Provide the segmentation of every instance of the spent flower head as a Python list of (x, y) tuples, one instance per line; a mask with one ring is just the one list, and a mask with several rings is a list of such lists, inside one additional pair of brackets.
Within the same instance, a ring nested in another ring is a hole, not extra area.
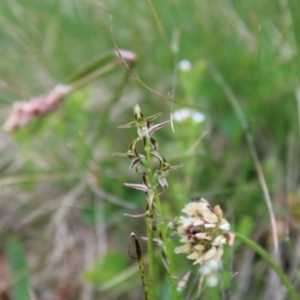
[(221, 209), (218, 205), (214, 208), (203, 198), (197, 197), (194, 201), (187, 204), (182, 210), (187, 216), (181, 216), (178, 222), (179, 224), (176, 229), (179, 236), (181, 237), (180, 242), (185, 243), (182, 246), (175, 248), (175, 253), (184, 253), (188, 254), (187, 258), (195, 261), (193, 264), (205, 264), (211, 261), (218, 261), (221, 257), (223, 253), (223, 245), (226, 244), (232, 245), (234, 237), (234, 235), (229, 232), (230, 226), (227, 220), (223, 218), (223, 214)]

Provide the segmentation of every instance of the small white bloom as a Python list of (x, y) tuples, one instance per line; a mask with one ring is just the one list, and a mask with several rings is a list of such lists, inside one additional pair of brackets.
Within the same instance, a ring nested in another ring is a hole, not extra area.
[(212, 274), (208, 276), (207, 275), (207, 280), (206, 282), (208, 286), (213, 287), (217, 286), (219, 282), (219, 278), (218, 278), (217, 274)]
[(190, 61), (186, 59), (182, 60), (178, 63), (178, 65), (179, 69), (183, 71), (187, 71), (191, 69), (192, 65)]
[(174, 120), (180, 122), (184, 120), (189, 118), (193, 120), (196, 123), (203, 123), (201, 122), (205, 121), (205, 116), (203, 113), (195, 111), (191, 109), (183, 109), (175, 111), (173, 116)]
[(193, 121), (197, 123), (201, 123), (205, 121), (205, 115), (202, 113), (198, 112), (194, 112), (192, 115), (192, 117)]

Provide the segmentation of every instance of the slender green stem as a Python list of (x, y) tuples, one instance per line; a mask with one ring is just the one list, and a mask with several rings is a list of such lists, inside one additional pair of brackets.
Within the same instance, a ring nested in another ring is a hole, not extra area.
[(264, 259), (269, 265), (277, 274), (280, 279), (285, 286), (290, 296), (290, 299), (295, 300), (299, 299), (299, 298), (296, 291), (288, 278), (284, 273), (282, 269), (271, 257), (268, 252), (265, 251), (265, 250), (252, 240), (238, 233), (234, 233), (237, 238), (238, 238), (250, 247)]
[[(149, 261), (149, 266), (150, 294), (151, 299), (157, 299), (155, 273), (155, 259), (153, 242), (153, 238), (152, 223), (150, 218), (147, 218), (146, 223), (147, 221), (147, 242)], [(150, 145), (146, 142), (145, 149), (147, 161), (147, 165), (148, 165), (146, 169), (147, 176), (151, 179), (152, 177), (151, 162)], [(147, 208), (150, 209), (150, 213), (152, 214), (152, 211), (151, 213), (152, 208), (151, 207)]]
[[(172, 278), (172, 274), (174, 274), (174, 270), (173, 253), (169, 240), (167, 236), (167, 229), (164, 223), (165, 222), (160, 221), (159, 224), (159, 230), (161, 231), (163, 243), (166, 256), (168, 261), (169, 267), (169, 279), (171, 287), (172, 299), (174, 300), (178, 299), (178, 294), (176, 286), (173, 279)], [(150, 151), (151, 147), (150, 137), (148, 136), (146, 141), (145, 150), (148, 166), (146, 170), (147, 175), (150, 181), (151, 187), (152, 190), (155, 195), (154, 199), (156, 207), (157, 212), (160, 216), (162, 220), (163, 219), (163, 215), (161, 203), (160, 198), (157, 192), (156, 184), (152, 182), (153, 174), (151, 167), (151, 155)], [(148, 237), (148, 243), (149, 241), (149, 235)]]
[(156, 286), (155, 277), (155, 258), (154, 253), (153, 238), (153, 234), (151, 221), (148, 217), (146, 221), (147, 225), (147, 245), (148, 253), (149, 275), (148, 277), (150, 282), (149, 283), (149, 299), (154, 300), (158, 299), (157, 298)]

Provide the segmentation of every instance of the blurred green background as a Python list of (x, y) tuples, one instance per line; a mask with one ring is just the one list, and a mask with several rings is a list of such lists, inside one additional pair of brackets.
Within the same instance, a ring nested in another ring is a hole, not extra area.
[[(279, 251), (274, 257), (294, 285), (300, 281), (299, 231), (300, 223), (299, 157), (300, 71), (300, 2), (296, 0), (263, 1), (197, 0), (140, 1), (92, 0), (1, 0), (0, 6), (0, 119), (4, 124), (14, 102), (46, 94), (57, 84), (64, 83), (78, 70), (102, 54), (115, 49), (110, 30), (110, 15), (116, 41), (119, 47), (136, 53), (138, 57), (133, 70), (144, 83), (163, 95), (170, 95), (175, 89), (174, 115), (190, 116), (174, 121), (175, 135), (169, 125), (156, 133), (160, 151), (172, 165), (183, 162), (185, 167), (171, 173), (168, 179), (169, 189), (162, 197), (165, 218), (174, 219), (192, 196), (203, 196), (213, 205), (220, 204), (233, 229), (250, 237), (272, 254), (273, 244), (268, 211), (248, 142), (237, 112), (231, 101), (235, 98), (247, 123), (266, 179), (275, 213), (279, 242)], [(158, 123), (168, 119), (172, 108), (171, 103), (150, 92), (121, 65), (117, 68), (76, 90), (57, 111), (12, 134), (0, 130), (0, 215), (0, 274), (0, 294), (3, 299), (23, 300), (30, 299), (84, 299), (142, 299), (143, 295), (136, 261), (129, 257), (127, 251), (129, 234), (134, 231), (139, 237), (145, 236), (145, 221), (124, 216), (123, 213), (140, 214), (145, 210), (144, 193), (123, 187), (123, 182), (139, 182), (138, 176), (128, 168), (129, 160), (113, 156), (113, 152), (126, 152), (130, 143), (136, 136), (136, 130), (116, 128), (133, 120), (133, 105), (138, 103), (146, 115), (164, 112)], [(191, 270), (192, 275), (183, 299), (275, 299), (288, 299), (277, 277), (253, 251), (237, 241), (232, 249), (227, 249), (219, 270), (209, 270), (198, 293), (199, 281), (205, 271), (192, 263), (183, 255), (178, 255), (176, 274), (179, 279)], [(171, 299), (166, 280), (159, 280), (160, 299)], [(147, 246), (141, 241), (145, 257)], [(179, 245), (178, 239), (174, 238), (174, 247)], [(194, 114), (202, 119), (192, 119)]]

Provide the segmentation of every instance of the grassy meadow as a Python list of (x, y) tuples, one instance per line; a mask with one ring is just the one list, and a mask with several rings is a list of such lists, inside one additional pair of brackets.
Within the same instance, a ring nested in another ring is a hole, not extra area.
[[(209, 0), (127, 1), (105, 0), (1, 0), (0, 5), (0, 117), (2, 126), (0, 132), (0, 300), (90, 300), (145, 299), (139, 268), (130, 234), (134, 232), (139, 240), (147, 275), (151, 256), (149, 252), (149, 230), (143, 217), (134, 218), (127, 215), (143, 215), (148, 206), (144, 192), (126, 187), (123, 183), (141, 183), (141, 176), (129, 168), (130, 160), (112, 154), (117, 152), (126, 153), (137, 136), (137, 128), (117, 128), (134, 120), (133, 108), (138, 103), (145, 116), (164, 113), (152, 122), (157, 124), (173, 118), (174, 132), (170, 123), (154, 133), (160, 152), (171, 166), (185, 163), (183, 167), (169, 173), (168, 188), (160, 197), (162, 221), (174, 262), (171, 277), (165, 267), (166, 258), (159, 231), (153, 231), (155, 264), (154, 268), (156, 296), (150, 293), (148, 298), (165, 300), (176, 299), (244, 299), (296, 299), (295, 294), (300, 293), (300, 155), (300, 2), (296, 0), (263, 1)], [(184, 214), (180, 211), (196, 196), (204, 197), (212, 206), (220, 205), (233, 233), (237, 234), (232, 248), (225, 244), (223, 256), (217, 265), (196, 265), (183, 254), (175, 254), (174, 249), (180, 245), (179, 239), (166, 224)], [(30, 101), (37, 105), (59, 84), (71, 87), (58, 101), (46, 108), (24, 106), (24, 119), (21, 119), (17, 101)], [(14, 126), (7, 122), (13, 107), (16, 113), (13, 118)], [(253, 245), (246, 242), (240, 235), (251, 240)]]

